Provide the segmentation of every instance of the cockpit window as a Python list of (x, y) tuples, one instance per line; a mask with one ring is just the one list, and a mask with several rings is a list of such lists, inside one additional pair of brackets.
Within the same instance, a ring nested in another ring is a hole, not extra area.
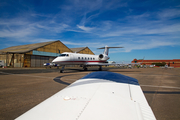
[(66, 54), (62, 54), (58, 56), (61, 56), (59, 57), (66, 56)]
[(68, 58), (69, 54), (62, 54), (60, 55), (59, 56), (59, 57), (63, 57), (67, 56)]

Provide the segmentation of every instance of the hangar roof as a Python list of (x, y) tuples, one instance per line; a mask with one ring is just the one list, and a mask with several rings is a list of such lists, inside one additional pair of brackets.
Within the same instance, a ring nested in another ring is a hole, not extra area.
[(3, 49), (0, 50), (0, 53), (25, 53), (30, 51), (44, 46), (50, 44), (54, 42), (58, 42), (56, 41), (49, 41), (51, 42), (46, 42), (31, 44), (26, 45), (14, 46)]
[(85, 49), (86, 48), (88, 47), (80, 47), (78, 48), (70, 48), (74, 53), (77, 52), (79, 52)]

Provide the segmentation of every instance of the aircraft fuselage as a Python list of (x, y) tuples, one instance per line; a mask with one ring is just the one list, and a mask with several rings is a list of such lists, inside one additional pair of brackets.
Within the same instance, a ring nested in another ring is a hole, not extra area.
[(54, 63), (61, 65), (87, 65), (87, 63), (91, 63), (95, 64), (102, 63), (106, 62), (109, 58), (107, 55), (103, 55), (103, 58), (99, 58), (99, 55), (82, 54), (76, 53), (71, 53), (65, 52), (63, 53), (52, 61)]

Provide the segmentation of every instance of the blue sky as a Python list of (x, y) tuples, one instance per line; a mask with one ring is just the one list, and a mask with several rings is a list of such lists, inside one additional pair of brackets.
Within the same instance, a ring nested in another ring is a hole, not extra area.
[(123, 46), (123, 49), (110, 49), (110, 59), (118, 62), (123, 61), (132, 61), (134, 58), (141, 59), (145, 56), (145, 59), (180, 59), (180, 0), (50, 0), (0, 0), (0, 49), (6, 48), (12, 46), (36, 43), (49, 41), (60, 40), (69, 48), (78, 47), (89, 47), (95, 54), (99, 54), (103, 52), (102, 50), (97, 50), (98, 47), (102, 47), (106, 45), (111, 46)]

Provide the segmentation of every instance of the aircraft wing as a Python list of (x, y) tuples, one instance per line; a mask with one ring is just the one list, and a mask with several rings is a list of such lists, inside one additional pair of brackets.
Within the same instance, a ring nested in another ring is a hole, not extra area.
[(144, 95), (137, 80), (133, 78), (116, 73), (109, 72), (105, 71), (100, 71), (102, 72), (97, 72), (91, 73), (81, 79), (78, 80), (46, 100), (19, 117), (15, 120), (154, 120), (156, 119), (149, 105), (148, 104)]
[(116, 64), (103, 63), (97, 63), (99, 62), (95, 63), (91, 63), (89, 62), (84, 65), (91, 66), (105, 66), (110, 65), (114, 65)]
[(133, 64), (139, 65), (142, 63), (131, 63), (127, 64), (119, 63), (110, 63), (112, 64), (108, 63), (91, 63), (89, 62), (84, 65), (91, 66), (102, 66), (115, 65), (127, 65), (132, 64), (135, 65)]

